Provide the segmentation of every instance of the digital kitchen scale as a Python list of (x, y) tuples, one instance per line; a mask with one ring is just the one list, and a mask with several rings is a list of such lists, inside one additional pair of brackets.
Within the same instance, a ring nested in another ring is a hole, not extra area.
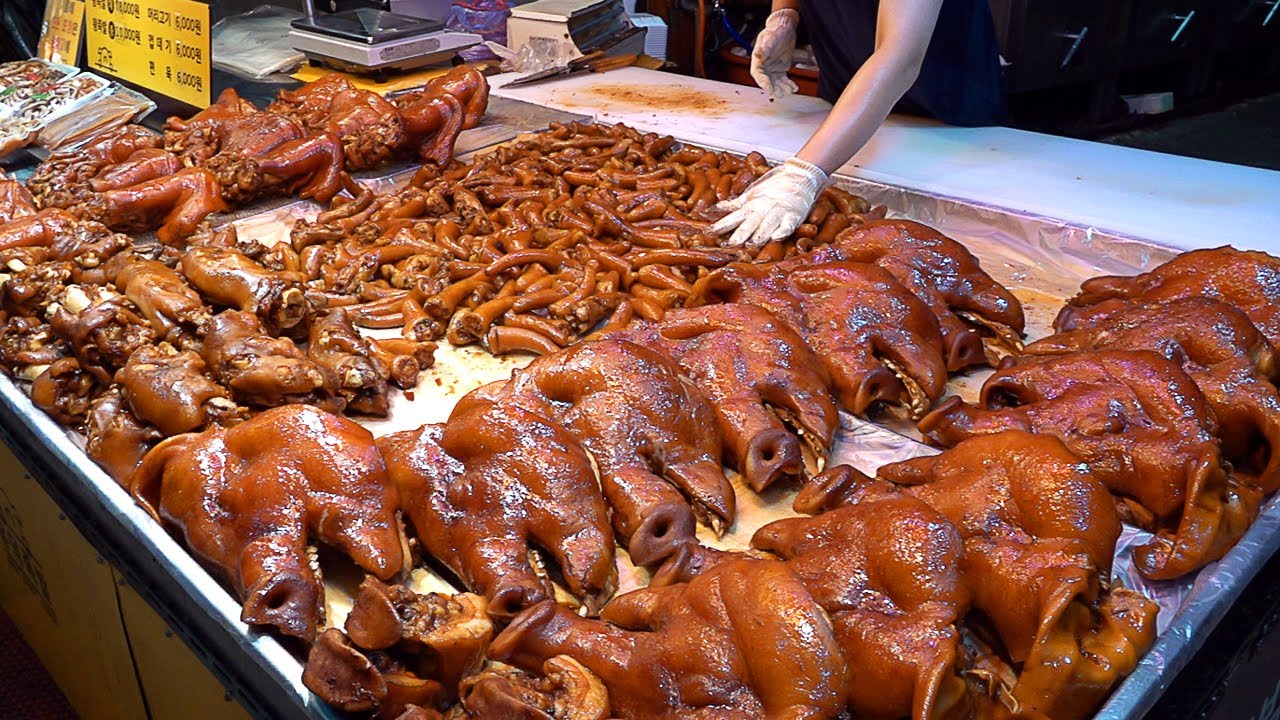
[(304, 3), (305, 16), (292, 21), (289, 35), (293, 46), (315, 64), (323, 64), (343, 71), (364, 74), (380, 74), (390, 71), (405, 71), (432, 65), (447, 65), (457, 52), (481, 43), (481, 35), (446, 30), (443, 22), (431, 19), (417, 18), (376, 9), (362, 8), (327, 14), (316, 14), (309, 0)]

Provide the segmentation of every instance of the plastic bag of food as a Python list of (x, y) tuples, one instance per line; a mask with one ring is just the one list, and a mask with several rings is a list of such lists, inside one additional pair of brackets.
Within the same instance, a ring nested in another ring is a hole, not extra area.
[(516, 51), (494, 42), (483, 43), (502, 61), (502, 70), (524, 73), (531, 73), (562, 66), (579, 56), (573, 45), (555, 38), (531, 37)]
[[(507, 41), (507, 22), (510, 12), (507, 2), (503, 0), (454, 0), (445, 24), (447, 29), (458, 32), (475, 33), (481, 35), (484, 41), (503, 44)], [(483, 44), (462, 51), (458, 54), (469, 63), (495, 58), (494, 53)]]
[(114, 84), (108, 92), (75, 109), (75, 112), (65, 113), (46, 122), (45, 126), (38, 131), (34, 140), (35, 145), (53, 151), (76, 146), (98, 135), (128, 123), (139, 121), (157, 107), (155, 103), (139, 93)]
[(274, 73), (293, 69), (304, 61), (304, 55), (293, 48), (289, 33), (291, 21), (303, 16), (299, 13), (273, 5), (262, 5), (248, 12), (225, 18), (213, 26), (211, 39), (213, 66), (247, 78), (262, 78)]

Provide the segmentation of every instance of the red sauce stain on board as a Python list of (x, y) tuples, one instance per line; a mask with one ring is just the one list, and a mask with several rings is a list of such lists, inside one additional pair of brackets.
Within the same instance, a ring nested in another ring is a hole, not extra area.
[(732, 102), (710, 94), (675, 87), (654, 85), (604, 84), (585, 89), (569, 91), (565, 90), (555, 92), (556, 100), (563, 105), (590, 108), (599, 108), (603, 105), (626, 106), (640, 110), (663, 111), (681, 110), (712, 117), (726, 116), (735, 109)]

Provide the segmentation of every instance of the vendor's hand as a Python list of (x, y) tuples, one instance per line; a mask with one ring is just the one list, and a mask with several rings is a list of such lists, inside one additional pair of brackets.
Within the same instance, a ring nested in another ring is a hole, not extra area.
[(798, 85), (786, 75), (792, 66), (792, 59), (795, 48), (799, 14), (796, 10), (787, 8), (775, 11), (767, 18), (765, 26), (757, 36), (752, 54), (750, 72), (755, 82), (775, 100), (797, 91)]
[(710, 231), (717, 235), (736, 229), (724, 245), (735, 246), (747, 245), (758, 246), (770, 241), (787, 237), (806, 219), (819, 192), (828, 181), (828, 176), (819, 166), (794, 157), (764, 175), (740, 196), (717, 204), (714, 209), (728, 214), (710, 227)]

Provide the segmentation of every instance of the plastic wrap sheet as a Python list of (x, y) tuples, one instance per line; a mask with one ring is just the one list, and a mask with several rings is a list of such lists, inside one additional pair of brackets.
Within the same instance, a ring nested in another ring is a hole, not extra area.
[(56, 118), (48, 120), (36, 135), (34, 143), (47, 151), (57, 151), (84, 144), (98, 135), (131, 122), (139, 122), (156, 107), (154, 102), (141, 93), (113, 84), (107, 92), (75, 108), (74, 112), (63, 113)]
[(301, 13), (286, 8), (269, 5), (262, 5), (247, 12), (225, 18), (213, 25), (211, 41), (213, 66), (243, 77), (260, 79), (277, 72), (287, 71), (300, 66), (306, 57), (294, 48), (289, 34), (292, 20), (303, 17)]
[[(849, 178), (837, 178), (842, 185), (899, 215), (934, 225), (971, 248), (994, 277), (1009, 286), (1026, 305), (1030, 340), (1048, 334), (1055, 312), (1084, 279), (1103, 273), (1133, 274), (1171, 258), (1174, 251), (1145, 242), (1037, 217)], [(1141, 590), (1161, 604), (1158, 642), (1100, 712), (1098, 717), (1140, 719), (1280, 543), (1280, 499), (1272, 498), (1244, 539), (1221, 560), (1182, 582), (1148, 583), (1133, 573), (1129, 550), (1143, 540), (1141, 532), (1127, 527), (1118, 549), (1113, 581)], [(0, 396), (44, 443), (76, 469), (76, 486), (93, 492), (102, 506), (132, 527), (148, 556), (165, 565), (176, 582), (190, 589), (192, 604), (240, 642), (253, 665), (265, 668), (277, 687), (313, 718), (337, 715), (301, 687), (302, 662), (272, 635), (250, 630), (238, 621), (239, 603), (77, 448), (73, 439), (35, 407), (10, 379), (0, 378)], [(376, 435), (446, 419), (457, 399), (477, 386), (508, 377), (512, 369), (528, 362), (528, 356), (493, 357), (476, 348), (457, 348), (441, 342), (434, 368), (425, 371), (412, 399), (394, 391), (389, 419), (363, 421)], [(938, 451), (918, 442), (912, 423), (892, 413), (866, 421), (843, 413), (830, 464), (848, 463), (869, 474), (888, 463)], [(748, 490), (735, 474), (729, 475), (738, 493), (738, 518), (733, 530), (718, 538), (702, 527), (698, 535), (706, 544), (726, 549), (745, 549), (758, 527), (790, 515), (794, 489), (771, 488), (761, 495)], [(269, 243), (285, 239), (297, 218), (313, 218), (319, 207), (312, 203), (292, 203), (253, 215), (231, 217), (241, 234)], [(329, 623), (342, 625), (360, 578), (352, 564), (322, 553)], [(448, 578), (427, 567), (418, 567), (408, 582), (417, 591), (453, 591)], [(619, 593), (647, 583), (647, 573), (630, 565), (625, 552), (619, 549)], [(953, 378), (947, 390), (973, 398), (988, 371)], [(367, 181), (388, 190), (409, 175), (402, 172)]]

